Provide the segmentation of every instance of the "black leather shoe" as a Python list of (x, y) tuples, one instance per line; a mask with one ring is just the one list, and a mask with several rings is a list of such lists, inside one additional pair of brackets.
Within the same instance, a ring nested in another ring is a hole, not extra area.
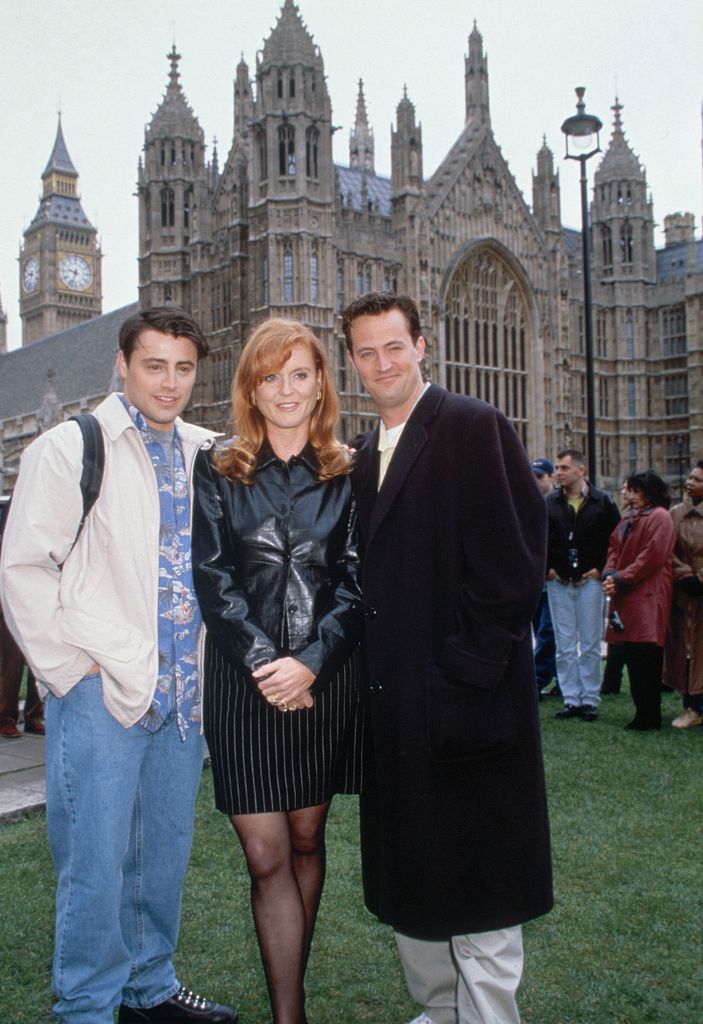
[(581, 717), (581, 707), (569, 704), (565, 704), (564, 707), (557, 711), (554, 717), (557, 719), (563, 720), (573, 718)]
[(150, 1008), (133, 1007), (122, 1004), (119, 1009), (118, 1024), (172, 1024), (235, 1024), (238, 1018), (237, 1012), (234, 1008), (212, 1002), (181, 986), (178, 992), (168, 999)]
[(580, 709), (580, 716), (582, 720), (591, 722), (597, 720), (598, 716), (598, 708), (589, 704), (583, 704)]

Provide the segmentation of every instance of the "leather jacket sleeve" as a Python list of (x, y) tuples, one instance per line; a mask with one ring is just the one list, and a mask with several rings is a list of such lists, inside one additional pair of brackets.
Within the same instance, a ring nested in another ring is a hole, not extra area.
[(250, 608), (239, 583), (237, 567), (234, 561), (217, 473), (211, 466), (209, 451), (200, 451), (195, 460), (193, 482), (192, 552), (194, 581), (204, 621), (208, 629), (224, 648), (231, 651), (238, 662), (252, 670), (278, 658), (276, 644), (253, 619)]
[(336, 561), (335, 570), (336, 581), (327, 608), (317, 622), (314, 637), (308, 645), (293, 655), (306, 665), (318, 678), (312, 688), (312, 693), (317, 689), (323, 667), (326, 675), (337, 667), (360, 639), (363, 629), (363, 610), (360, 587), (360, 558), (356, 506), (352, 500), (348, 514), (344, 546)]

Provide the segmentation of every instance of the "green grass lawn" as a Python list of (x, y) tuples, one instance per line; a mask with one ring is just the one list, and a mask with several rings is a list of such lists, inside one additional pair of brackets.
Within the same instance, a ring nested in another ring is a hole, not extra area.
[[(556, 906), (552, 914), (525, 927), (526, 969), (520, 999), (524, 1024), (699, 1024), (703, 1018), (701, 995), (703, 916), (700, 881), (701, 849), (701, 786), (703, 782), (703, 728), (680, 733), (666, 726), (660, 734), (623, 732), (633, 710), (628, 695), (604, 698), (598, 723), (553, 720), (558, 703), (550, 699), (541, 705), (553, 836)], [(390, 931), (367, 914), (361, 902), (355, 798), (338, 798), (333, 805), (328, 828), (329, 872), (308, 976), (309, 1016), (313, 1024), (361, 1023), (406, 1024), (418, 1011), (406, 995)], [(185, 896), (182, 934), (177, 965), (182, 980), (206, 994), (239, 1005), (242, 1024), (267, 1024), (270, 1018), (249, 910), (248, 882), (237, 842), (226, 819), (212, 809), (211, 779), (206, 771), (199, 800), (196, 838)], [(4, 908), (0, 923), (0, 1024), (42, 1024), (51, 1021), (49, 980), (53, 910), (53, 876), (42, 815), (24, 821), (0, 827), (0, 862)], [(680, 710), (677, 696), (664, 697), (666, 723)]]

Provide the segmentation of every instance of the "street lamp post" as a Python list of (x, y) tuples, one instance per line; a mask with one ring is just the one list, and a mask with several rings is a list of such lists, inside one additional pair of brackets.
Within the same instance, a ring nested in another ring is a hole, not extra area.
[(590, 255), (589, 221), (586, 164), (587, 160), (600, 151), (599, 134), (602, 124), (599, 118), (585, 112), (584, 86), (575, 89), (577, 97), (577, 114), (566, 119), (560, 128), (565, 135), (566, 147), (565, 158), (580, 161), (583, 281), (584, 285), (584, 317), (586, 364), (587, 436), (587, 454), (590, 480), (595, 486), (597, 473), (595, 429), (595, 381), (593, 343)]

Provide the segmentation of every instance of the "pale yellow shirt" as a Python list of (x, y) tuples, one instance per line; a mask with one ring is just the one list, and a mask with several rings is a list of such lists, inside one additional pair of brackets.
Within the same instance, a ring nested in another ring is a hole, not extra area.
[[(381, 422), (380, 426), (378, 443), (377, 447), (380, 454), (379, 467), (379, 476), (378, 487), (380, 488), (397, 445), (408, 419), (402, 423), (389, 429)], [(424, 395), (430, 385), (427, 381), (419, 394), (413, 407), (411, 414), (420, 398)]]

